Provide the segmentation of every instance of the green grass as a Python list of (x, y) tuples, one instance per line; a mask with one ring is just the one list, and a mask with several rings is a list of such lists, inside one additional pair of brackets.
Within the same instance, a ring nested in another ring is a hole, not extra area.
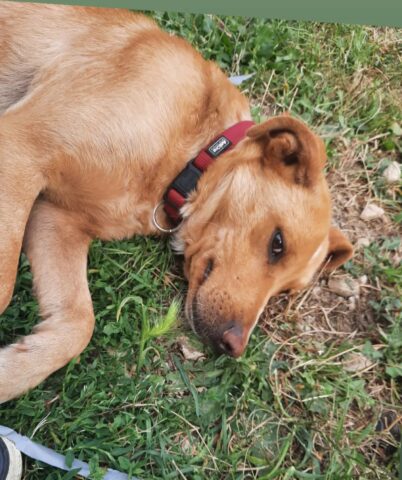
[[(229, 74), (257, 72), (243, 88), (252, 100), (255, 119), (288, 109), (314, 126), (326, 139), (330, 159), (328, 172), (341, 171), (346, 179), (345, 195), (354, 188), (360, 206), (370, 197), (383, 205), (393, 222), (385, 226), (373, 225), (371, 243), (344, 267), (353, 278), (366, 274), (371, 288), (366, 291), (364, 308), (375, 321), (357, 329), (357, 333), (316, 329), (300, 331), (309, 308), (318, 319), (321, 302), (309, 297), (301, 307), (300, 300), (283, 297), (270, 303), (268, 317), (253, 334), (247, 353), (242, 359), (217, 358), (206, 348), (206, 359), (196, 362), (185, 360), (177, 344), (177, 336), (186, 334), (199, 350), (203, 348), (185, 325), (176, 324), (177, 301), (184, 298), (186, 287), (181, 275), (180, 259), (173, 257), (167, 242), (146, 238), (104, 244), (96, 241), (91, 248), (88, 274), (97, 320), (93, 340), (81, 356), (20, 399), (1, 406), (0, 422), (57, 450), (90, 462), (94, 479), (101, 477), (102, 467), (108, 466), (142, 478), (241, 479), (394, 479), (398, 468), (397, 433), (375, 431), (385, 411), (401, 419), (402, 369), (401, 265), (395, 260), (400, 249), (401, 186), (385, 187), (380, 173), (388, 161), (401, 159), (402, 146), (401, 83), (401, 30), (179, 14), (154, 14), (163, 27), (185, 37), (208, 58), (216, 60)], [(26, 259), (22, 258), (13, 302), (1, 319), (0, 343), (6, 344), (15, 336), (28, 333), (37, 321), (37, 305), (31, 294), (31, 276)], [(25, 464), (25, 478), (30, 480), (67, 479), (67, 474), (27, 460)], [(345, 370), (345, 360), (360, 351), (373, 365), (365, 372)], [(358, 210), (352, 210), (340, 219), (346, 225), (357, 224), (353, 239), (359, 238)], [(348, 312), (328, 312), (329, 322), (339, 317), (348, 322)], [(346, 158), (358, 159), (347, 164)]]

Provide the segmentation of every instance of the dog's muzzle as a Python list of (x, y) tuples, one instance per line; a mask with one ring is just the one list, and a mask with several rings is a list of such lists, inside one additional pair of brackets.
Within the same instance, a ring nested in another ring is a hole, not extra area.
[(202, 317), (197, 307), (197, 301), (195, 297), (192, 303), (189, 314), (189, 320), (194, 331), (207, 344), (213, 348), (218, 354), (225, 354), (237, 358), (243, 354), (246, 348), (248, 340), (248, 337), (243, 327), (233, 319), (222, 323), (219, 327), (209, 325)]

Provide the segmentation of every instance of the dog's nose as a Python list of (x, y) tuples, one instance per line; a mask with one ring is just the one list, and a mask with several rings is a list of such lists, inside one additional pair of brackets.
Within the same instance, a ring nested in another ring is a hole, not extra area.
[(242, 328), (238, 326), (234, 326), (223, 332), (221, 341), (220, 345), (223, 351), (227, 354), (235, 358), (237, 358), (241, 356), (245, 349), (247, 344), (247, 339)]

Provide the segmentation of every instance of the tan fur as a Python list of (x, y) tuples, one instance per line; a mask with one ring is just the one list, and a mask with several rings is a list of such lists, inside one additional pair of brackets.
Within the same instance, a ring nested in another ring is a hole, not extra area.
[[(86, 253), (91, 240), (96, 237), (107, 240), (156, 233), (151, 215), (169, 183), (195, 154), (225, 128), (250, 117), (248, 102), (215, 65), (206, 61), (183, 40), (162, 32), (151, 19), (122, 10), (114, 10), (0, 2), (0, 314), (11, 299), (22, 242), (32, 267), (35, 288), (43, 319), (32, 335), (0, 350), (0, 401), (6, 401), (33, 387), (82, 351), (91, 338), (94, 319), (86, 278)], [(175, 239), (176, 247), (183, 250), (190, 288), (185, 309), (198, 334), (216, 346), (229, 345), (233, 356), (241, 355), (258, 317), (269, 297), (284, 289), (303, 287), (329, 254), (333, 254), (332, 269), (351, 256), (351, 246), (340, 232), (330, 227), (330, 201), (322, 169), (326, 159), (323, 144), (305, 125), (288, 116), (282, 116), (250, 129), (247, 138), (208, 169), (183, 210), (185, 221)], [(280, 227), (285, 234), (286, 256), (273, 266), (267, 260), (268, 241), (274, 229)], [(213, 260), (213, 270), (206, 281), (203, 276), (208, 260)]]

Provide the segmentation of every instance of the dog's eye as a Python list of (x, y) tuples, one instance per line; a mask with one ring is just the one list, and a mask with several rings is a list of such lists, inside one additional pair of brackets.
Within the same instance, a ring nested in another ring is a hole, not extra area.
[(282, 233), (279, 229), (276, 229), (270, 240), (268, 252), (269, 262), (273, 264), (275, 263), (283, 256), (285, 247), (283, 238)]

